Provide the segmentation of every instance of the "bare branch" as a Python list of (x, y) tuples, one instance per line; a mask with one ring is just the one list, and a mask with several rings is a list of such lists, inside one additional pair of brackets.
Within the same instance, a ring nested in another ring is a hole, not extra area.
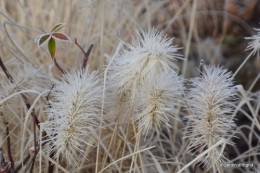
[(2, 112), (1, 115), (3, 119), (3, 121), (5, 125), (7, 140), (7, 144), (8, 156), (9, 160), (11, 163), (11, 168), (15, 167), (14, 166), (14, 161), (12, 157), (11, 148), (11, 144), (9, 132), (9, 129), (8, 124), (10, 123), (5, 120), (3, 114), (2, 116)]
[(54, 59), (53, 57), (54, 63), (59, 70), (65, 75), (66, 73), (60, 66), (56, 60), (55, 56)]
[(94, 45), (93, 43), (90, 44), (86, 52), (84, 50), (78, 43), (77, 40), (77, 38), (75, 38), (75, 43), (80, 49), (84, 55), (84, 56), (81, 69), (83, 70), (81, 71), (84, 71), (86, 67), (89, 56)]

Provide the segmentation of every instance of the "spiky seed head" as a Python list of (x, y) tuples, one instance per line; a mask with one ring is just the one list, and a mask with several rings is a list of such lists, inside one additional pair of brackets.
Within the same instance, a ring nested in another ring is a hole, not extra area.
[(254, 28), (255, 31), (256, 29), (257, 34), (252, 36), (253, 37), (245, 37), (245, 39), (249, 40), (253, 40), (250, 42), (249, 43), (247, 47), (246, 50), (252, 50), (253, 54), (253, 56), (256, 52), (259, 58), (260, 43), (260, 29), (258, 29)]
[(181, 99), (184, 89), (184, 84), (183, 86), (184, 79), (175, 72), (173, 71), (170, 73), (165, 73), (157, 74), (154, 79), (147, 82), (142, 86), (139, 97), (136, 99), (134, 120), (138, 127), (138, 132), (146, 136), (149, 130), (154, 127), (158, 130), (163, 126), (169, 130), (170, 130), (170, 125), (173, 119), (178, 119), (177, 115), (178, 111), (177, 108), (181, 103)]
[[(23, 65), (16, 65), (12, 68), (15, 70), (9, 71), (9, 72), (13, 79), (12, 83), (6, 76), (0, 76), (0, 82), (1, 80), (0, 89), (0, 99), (3, 99), (15, 93), (23, 90), (30, 89), (36, 90), (40, 92), (44, 90), (46, 83), (47, 75), (43, 73), (42, 73), (40, 69), (33, 66), (34, 65), (24, 63)], [(7, 114), (11, 115), (14, 114), (9, 112), (11, 112), (19, 107), (23, 101), (20, 95), (18, 95), (8, 100), (1, 105), (0, 106), (0, 110), (3, 114)]]
[(113, 69), (118, 72), (112, 77), (118, 79), (118, 87), (122, 94), (124, 90), (126, 90), (132, 87), (136, 87), (143, 84), (146, 80), (154, 78), (155, 75), (164, 71), (164, 72), (168, 73), (174, 71), (178, 72), (178, 67), (175, 63), (176, 59), (181, 59), (181, 56), (177, 52), (178, 48), (176, 46), (172, 46), (173, 39), (166, 38), (163, 34), (159, 32), (154, 29), (153, 30), (137, 32), (137, 37), (133, 39), (132, 44), (126, 43), (126, 49), (124, 49), (122, 55), (115, 59), (115, 64), (111, 69)]
[(48, 111), (48, 115), (50, 120), (43, 123), (44, 130), (48, 133), (49, 139), (47, 140), (50, 145), (45, 150), (48, 154), (54, 152), (56, 160), (60, 157), (65, 158), (68, 164), (78, 165), (79, 156), (83, 156), (87, 145), (94, 146), (93, 133), (97, 126), (97, 118), (99, 115), (99, 106), (102, 89), (101, 90), (100, 82), (96, 75), (98, 73), (93, 71), (91, 74), (76, 70), (72, 70), (72, 71), (63, 76), (62, 81), (55, 81), (55, 87), (51, 94), (53, 96), (53, 100), (51, 100), (51, 107)]
[[(188, 131), (185, 137), (191, 138), (190, 151), (195, 149), (195, 153), (198, 154), (209, 148), (216, 143), (222, 139), (225, 139), (226, 144), (234, 145), (230, 140), (233, 130), (235, 126), (232, 115), (233, 111), (233, 103), (236, 94), (234, 85), (233, 80), (232, 73), (226, 70), (219, 67), (211, 66), (204, 66), (203, 72), (201, 77), (197, 77), (190, 80), (192, 88), (188, 91), (187, 102), (192, 114), (186, 117), (190, 123), (188, 127)], [(224, 162), (226, 159), (221, 151), (221, 147), (217, 147), (205, 155), (200, 161), (209, 167), (213, 165), (219, 168), (219, 164)]]

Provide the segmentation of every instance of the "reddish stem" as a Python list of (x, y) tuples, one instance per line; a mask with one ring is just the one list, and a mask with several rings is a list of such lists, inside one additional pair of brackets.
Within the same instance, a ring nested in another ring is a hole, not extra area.
[(80, 49), (84, 55), (84, 56), (81, 69), (83, 70), (81, 71), (84, 71), (86, 67), (89, 56), (94, 45), (93, 43), (90, 44), (86, 52), (84, 50), (78, 43), (77, 40), (77, 38), (75, 38), (75, 43)]
[(14, 161), (12, 157), (11, 148), (11, 144), (9, 132), (9, 127), (8, 126), (9, 122), (7, 122), (4, 118), (3, 116), (3, 120), (5, 125), (7, 138), (7, 142), (8, 156), (9, 160), (11, 163), (11, 168), (15, 167), (14, 166)]
[(55, 56), (54, 59), (53, 57), (54, 63), (59, 70), (65, 75), (66, 73), (60, 66), (56, 60)]
[(40, 25), (38, 27), (40, 28), (42, 32), (47, 33)]
[(37, 155), (36, 150), (38, 150), (37, 146), (36, 135), (36, 128), (35, 123), (36, 125), (36, 120), (35, 109), (33, 109), (33, 113), (34, 117), (33, 115), (34, 121), (33, 125), (34, 135), (34, 156), (31, 168), (30, 172), (33, 173), (33, 169), (35, 161), (36, 155)]

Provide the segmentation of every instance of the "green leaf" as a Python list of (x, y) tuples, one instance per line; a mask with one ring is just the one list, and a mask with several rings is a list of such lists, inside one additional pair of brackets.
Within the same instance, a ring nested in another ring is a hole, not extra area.
[(38, 36), (35, 40), (36, 43), (37, 41), (38, 47), (40, 47), (50, 39), (50, 34), (42, 34)]
[(56, 32), (66, 25), (66, 23), (59, 23), (57, 24), (52, 28), (51, 32)]
[(56, 44), (54, 39), (52, 38), (51, 38), (48, 43), (48, 49), (50, 54), (52, 58), (53, 59), (55, 55), (56, 49)]
[(70, 39), (66, 34), (58, 32), (54, 32), (56, 33), (52, 33), (52, 37), (59, 40), (64, 41), (70, 41), (68, 42), (72, 41)]

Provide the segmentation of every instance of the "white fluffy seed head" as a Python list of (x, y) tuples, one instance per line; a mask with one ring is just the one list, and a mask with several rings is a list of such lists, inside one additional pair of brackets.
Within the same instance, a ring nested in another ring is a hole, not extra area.
[[(35, 67), (30, 64), (23, 63), (25, 64), (21, 65), (18, 65), (14, 66), (14, 70), (10, 71), (9, 72), (13, 79), (13, 82), (9, 82), (11, 81), (5, 76), (0, 76), (0, 99), (3, 99), (15, 93), (23, 90), (30, 89), (36, 90), (40, 92), (43, 91), (46, 84), (46, 78), (47, 78), (45, 74), (41, 73), (40, 69)], [(7, 114), (11, 115), (14, 113), (9, 113), (16, 109), (22, 104), (19, 103), (23, 103), (22, 99), (20, 95), (18, 95), (14, 97), (5, 102), (1, 105), (0, 106), (0, 110), (3, 114)]]
[(48, 112), (50, 120), (43, 123), (43, 127), (46, 131), (49, 137), (48, 141), (50, 145), (46, 148), (46, 152), (50, 154), (50, 153), (54, 152), (55, 158), (57, 159), (60, 157), (65, 158), (68, 164), (78, 165), (79, 156), (83, 156), (87, 145), (93, 146), (94, 144), (93, 135), (92, 135), (95, 129), (98, 125), (97, 122), (97, 118), (99, 115), (99, 107), (101, 95), (102, 91), (99, 79), (96, 77), (97, 72), (92, 72), (91, 74), (76, 70), (72, 70), (71, 72), (66, 74), (61, 81), (57, 81), (54, 85), (55, 87), (51, 94), (53, 96), (53, 100), (51, 100), (51, 107)]
[(33, 66), (34, 65), (28, 64), (24, 64), (21, 66), (17, 66), (14, 72), (13, 78), (14, 80), (14, 84), (18, 90), (29, 89), (33, 89), (38, 91), (42, 91), (49, 86), (46, 87), (47, 77), (47, 75), (42, 72), (41, 73), (41, 69)]
[(119, 94), (117, 89), (118, 88), (114, 87), (114, 81), (110, 81), (108, 78), (105, 95), (105, 114), (106, 114), (105, 118), (108, 120), (113, 122), (118, 121), (119, 121), (121, 125), (123, 123), (127, 124), (129, 112), (129, 105), (132, 103), (129, 103), (129, 94), (126, 92)]
[(141, 33), (137, 32), (137, 37), (133, 40), (132, 44), (126, 43), (127, 48), (123, 50), (122, 55), (115, 59), (116, 62), (112, 65), (111, 69), (118, 72), (111, 77), (118, 79), (118, 87), (122, 94), (126, 90), (132, 87), (137, 87), (137, 85), (141, 85), (147, 80), (154, 78), (155, 75), (164, 71), (168, 73), (174, 71), (178, 71), (178, 66), (173, 62), (182, 57), (177, 53), (178, 48), (172, 45), (172, 39), (168, 39), (159, 32), (154, 29), (150, 31), (141, 31)]
[(171, 123), (173, 119), (178, 119), (177, 115), (178, 111), (177, 108), (181, 103), (181, 98), (183, 93), (184, 87), (183, 83), (184, 79), (175, 72), (168, 73), (168, 74), (164, 72), (155, 76), (154, 75), (154, 79), (146, 82), (141, 89), (140, 95), (136, 100), (135, 108), (134, 121), (137, 123), (138, 133), (141, 133), (146, 136), (149, 130), (154, 126), (157, 130), (161, 128), (161, 124), (162, 125), (169, 130)]
[[(235, 91), (232, 74), (221, 68), (212, 66), (204, 66), (202, 76), (190, 80), (192, 88), (189, 90), (188, 95), (187, 102), (192, 114), (192, 115), (186, 117), (189, 121), (188, 131), (186, 136), (192, 139), (190, 146), (189, 145), (190, 150), (195, 150), (195, 153), (198, 154), (209, 148), (220, 140), (224, 138), (227, 144), (234, 144), (229, 140), (233, 132), (233, 130), (235, 125), (231, 115), (233, 112), (233, 101), (235, 98)], [(200, 161), (206, 165), (209, 166), (215, 165), (217, 168), (221, 162), (222, 162), (226, 159), (221, 152), (221, 146), (212, 150), (203, 157)]]
[(255, 31), (256, 29), (257, 34), (252, 36), (253, 37), (245, 37), (245, 39), (251, 40), (253, 41), (249, 42), (248, 46), (247, 46), (246, 50), (251, 50), (253, 51), (253, 55), (257, 52), (259, 58), (260, 43), (260, 29), (258, 29), (254, 28)]
[(5, 76), (1, 76), (0, 81), (1, 79), (2, 86), (6, 85), (5, 86), (5, 88), (14, 88), (11, 90), (20, 91), (26, 89), (34, 89), (39, 91), (43, 90), (45, 82), (46, 82), (46, 75), (42, 73), (40, 69), (33, 66), (34, 65), (24, 63), (23, 65), (17, 65), (13, 67), (13, 70), (9, 71), (9, 72), (13, 79), (13, 83)]

